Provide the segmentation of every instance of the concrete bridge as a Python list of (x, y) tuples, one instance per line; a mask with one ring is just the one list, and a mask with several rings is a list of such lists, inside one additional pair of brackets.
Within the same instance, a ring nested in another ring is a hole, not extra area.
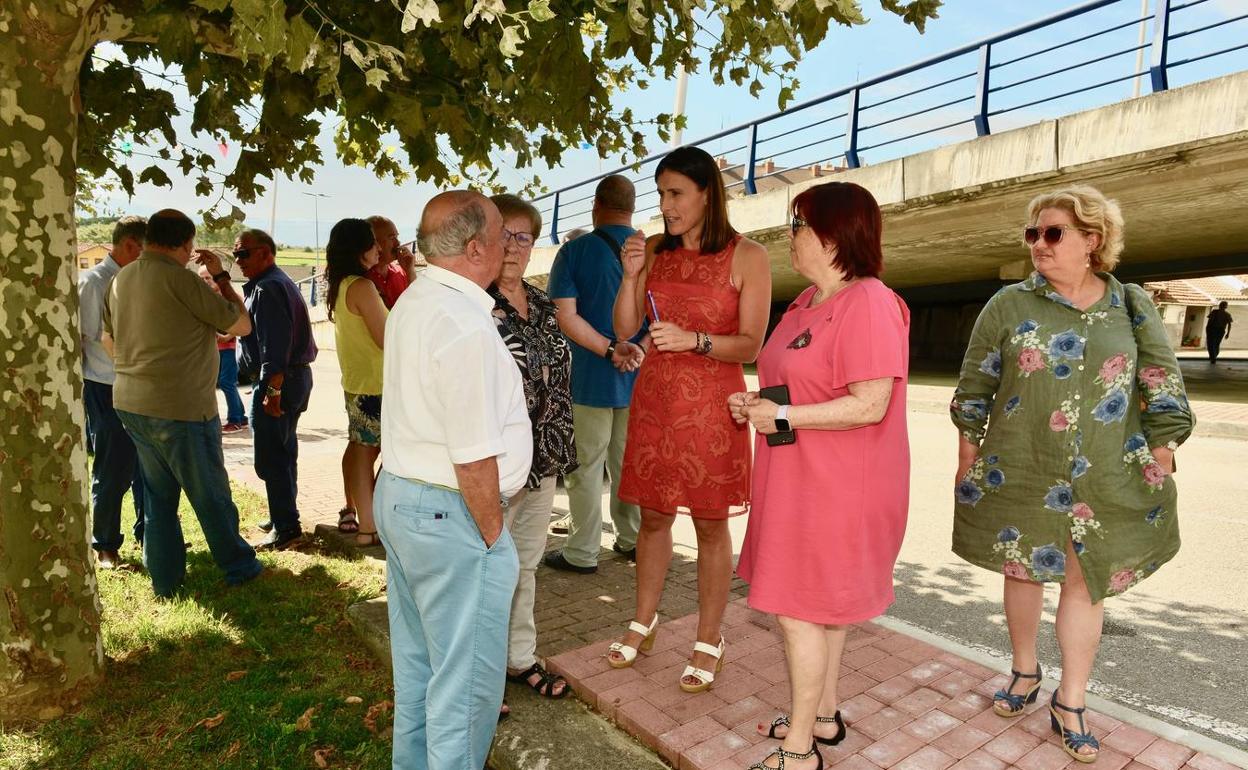
[[(1126, 249), (1118, 274), (1130, 280), (1248, 271), (1248, 72), (1242, 72), (873, 165), (834, 172), (788, 184), (729, 201), (731, 221), (741, 231), (766, 245), (772, 257), (775, 300), (782, 303), (797, 295), (806, 283), (789, 267), (788, 229), (791, 199), (806, 188), (833, 179), (859, 183), (873, 192), (885, 212), (886, 282), (918, 301), (956, 302), (983, 299), (1004, 281), (1020, 279), (1031, 270), (1021, 238), (1026, 203), (1036, 194), (1072, 183), (1090, 183), (1121, 202), (1126, 220)], [(558, 247), (536, 247), (529, 272), (533, 277), (546, 274)], [(661, 218), (639, 224), (646, 233), (662, 232)]]

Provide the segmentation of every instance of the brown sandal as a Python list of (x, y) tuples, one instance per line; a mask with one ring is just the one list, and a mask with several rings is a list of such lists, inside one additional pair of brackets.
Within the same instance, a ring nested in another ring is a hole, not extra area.
[(338, 519), (337, 528), (340, 532), (348, 534), (358, 533), (359, 529), (359, 523), (357, 513), (353, 508), (345, 507), (338, 512)]
[[(356, 534), (355, 545), (359, 548), (367, 548), (382, 545), (382, 542), (377, 531), (367, 532), (359, 530)], [(361, 538), (367, 538), (367, 540), (361, 541)]]

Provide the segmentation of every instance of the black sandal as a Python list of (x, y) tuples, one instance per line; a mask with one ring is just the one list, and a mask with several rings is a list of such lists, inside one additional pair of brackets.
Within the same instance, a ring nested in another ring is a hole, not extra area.
[[(544, 669), (540, 663), (536, 662), (522, 673), (505, 675), (508, 681), (524, 684), (532, 689), (541, 696), (556, 699), (566, 696), (570, 690), (570, 684), (561, 676), (552, 674)], [(556, 684), (563, 682), (563, 689), (557, 693), (554, 692)], [(539, 679), (536, 683), (532, 683), (528, 680), (535, 674), (539, 675)]]
[[(993, 709), (997, 715), (1007, 718), (1017, 717), (1023, 713), (1025, 706), (1033, 703), (1037, 700), (1043, 677), (1041, 667), (1037, 664), (1036, 674), (1024, 674), (1012, 669), (1011, 673), (1013, 677), (1007, 688), (997, 691), (993, 697)], [(1037, 682), (1024, 693), (1016, 694), (1011, 692), (1020, 679), (1033, 679)]]
[[(816, 716), (816, 723), (837, 724), (838, 728), (837, 734), (831, 738), (824, 738), (817, 736), (813, 736), (815, 741), (823, 745), (836, 746), (846, 738), (847, 731), (839, 710), (837, 710), (833, 717)], [(781, 715), (773, 720), (767, 734), (769, 739), (783, 739), (775, 734), (776, 729), (782, 726), (791, 727), (789, 715)]]
[[(1098, 758), (1100, 747), (1099, 741), (1088, 731), (1084, 719), (1084, 713), (1087, 707), (1074, 708), (1068, 707), (1057, 701), (1057, 693), (1054, 692), (1049, 708), (1052, 728), (1062, 738), (1062, 748), (1066, 753), (1077, 761), (1083, 763), (1092, 763)], [(1059, 714), (1057, 709), (1078, 715), (1080, 732), (1066, 728)], [(1092, 753), (1087, 754), (1077, 751), (1084, 746), (1088, 746), (1096, 750)]]
[[(819, 752), (816, 744), (812, 743), (812, 747), (810, 751), (804, 754), (799, 754), (787, 751), (781, 748), (777, 748), (761, 762), (752, 765), (746, 770), (784, 770), (785, 766), (785, 759), (803, 760), (811, 758), (812, 755), (818, 758), (818, 763), (815, 770), (823, 770), (824, 765), (822, 756)], [(770, 768), (764, 763), (773, 755), (778, 757), (778, 764), (776, 768)]]
[(359, 530), (359, 525), (357, 512), (353, 508), (345, 507), (338, 512), (338, 519), (337, 528), (340, 532), (348, 534), (356, 534)]

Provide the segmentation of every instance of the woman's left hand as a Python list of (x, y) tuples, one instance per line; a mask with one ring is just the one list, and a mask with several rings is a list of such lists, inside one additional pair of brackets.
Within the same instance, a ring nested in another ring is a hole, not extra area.
[(675, 324), (668, 322), (655, 322), (649, 329), (652, 342), (659, 351), (668, 352), (684, 352), (693, 350), (696, 345), (696, 333), (684, 330)]
[(1164, 446), (1151, 448), (1151, 453), (1154, 459), (1165, 471), (1167, 475), (1173, 474), (1174, 470), (1174, 451)]
[(778, 410), (778, 403), (765, 399), (758, 399), (743, 409), (748, 420), (758, 433), (764, 435), (769, 435), (778, 432), (775, 420)]

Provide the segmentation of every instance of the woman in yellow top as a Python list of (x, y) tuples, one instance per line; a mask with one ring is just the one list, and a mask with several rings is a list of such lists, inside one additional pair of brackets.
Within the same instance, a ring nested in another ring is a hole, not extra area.
[(332, 229), (326, 249), (327, 307), (329, 319), (335, 323), (335, 337), (348, 417), (348, 445), (342, 459), (343, 475), (347, 482), (347, 496), (354, 504), (358, 516), (348, 508), (340, 515), (339, 530), (355, 533), (358, 546), (370, 546), (380, 543), (373, 519), (374, 468), (380, 452), (380, 424), (382, 381), (382, 349), (387, 310), (374, 284), (364, 276), (378, 261), (378, 251), (371, 226), (365, 220), (350, 218), (339, 221)]

